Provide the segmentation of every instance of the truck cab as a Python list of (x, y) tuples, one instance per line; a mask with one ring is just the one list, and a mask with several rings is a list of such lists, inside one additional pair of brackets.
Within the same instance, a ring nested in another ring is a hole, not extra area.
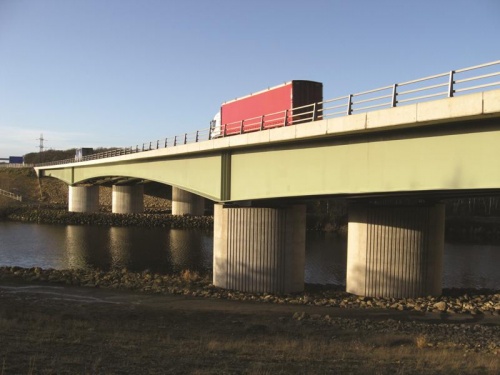
[(221, 114), (222, 113), (218, 112), (211, 121), (210, 124), (210, 139), (220, 138), (222, 134), (221, 129)]

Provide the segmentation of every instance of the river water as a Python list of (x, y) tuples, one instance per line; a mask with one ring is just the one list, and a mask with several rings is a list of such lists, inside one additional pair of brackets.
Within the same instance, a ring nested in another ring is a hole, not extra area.
[[(106, 270), (115, 267), (126, 268), (132, 271), (142, 271), (146, 269), (160, 273), (178, 272), (187, 269), (195, 270), (203, 273), (211, 271), (213, 259), (213, 231), (149, 228), (81, 226), (66, 226), (35, 224), (27, 224), (12, 222), (0, 222), (0, 266), (11, 266), (53, 268), (58, 269), (95, 267)], [(500, 289), (500, 246), (484, 245), (446, 244), (444, 254), (443, 287)], [(309, 283), (345, 285), (347, 241), (329, 233), (308, 232), (306, 242), (305, 282)]]

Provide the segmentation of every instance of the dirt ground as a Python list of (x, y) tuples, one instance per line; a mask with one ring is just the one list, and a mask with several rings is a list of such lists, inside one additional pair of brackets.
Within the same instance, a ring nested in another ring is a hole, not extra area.
[[(129, 291), (2, 281), (0, 285), (0, 375), (21, 374), (366, 374), (497, 374), (500, 370), (500, 353), (465, 350), (443, 337), (443, 346), (426, 341), (425, 326), (431, 331), (442, 322), (438, 314), (376, 310), (354, 310), (307, 306), (296, 306), (165, 295), (156, 295)], [(481, 318), (465, 315), (455, 315), (450, 321), (458, 327), (469, 325), (500, 326), (499, 317)], [(392, 325), (402, 321), (418, 323), (420, 328), (411, 333), (388, 329)], [(348, 322), (366, 322), (380, 324), (382, 328), (366, 330)]]

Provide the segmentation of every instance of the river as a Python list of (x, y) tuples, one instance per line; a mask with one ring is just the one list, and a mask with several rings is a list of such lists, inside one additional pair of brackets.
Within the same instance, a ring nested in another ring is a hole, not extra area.
[[(0, 266), (38, 267), (59, 269), (96, 267), (105, 270), (115, 267), (126, 268), (132, 271), (142, 271), (146, 269), (160, 273), (178, 272), (188, 268), (203, 273), (208, 272), (212, 269), (213, 236), (211, 231), (128, 227), (113, 227), (29, 224), (13, 222), (0, 222)], [(500, 246), (446, 243), (444, 253), (443, 288), (479, 288), (500, 289)], [(305, 282), (321, 284), (345, 284), (347, 241), (329, 233), (307, 232), (306, 248)]]

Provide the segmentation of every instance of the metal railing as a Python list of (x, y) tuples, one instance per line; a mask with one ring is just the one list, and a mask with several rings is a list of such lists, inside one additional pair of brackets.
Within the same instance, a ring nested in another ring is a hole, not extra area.
[[(500, 60), (404, 82), (386, 86), (354, 94), (347, 95), (303, 106), (251, 118), (236, 122), (221, 125), (218, 137), (223, 137), (250, 132), (259, 131), (299, 124), (317, 120), (349, 115), (398, 106), (441, 98), (453, 97), (459, 94), (486, 91), (500, 85)], [(213, 129), (207, 128), (195, 132), (187, 133), (126, 148), (122, 148), (86, 156), (77, 160), (70, 159), (38, 164), (36, 166), (47, 166), (99, 159), (130, 154), (209, 140)]]
[(30, 168), (35, 166), (35, 164), (23, 163), (24, 164), (10, 163), (0, 163), (0, 168)]
[(21, 203), (22, 199), (22, 196), (20, 195), (15, 194), (5, 190), (1, 189), (0, 190), (0, 195), (9, 198), (20, 201)]

